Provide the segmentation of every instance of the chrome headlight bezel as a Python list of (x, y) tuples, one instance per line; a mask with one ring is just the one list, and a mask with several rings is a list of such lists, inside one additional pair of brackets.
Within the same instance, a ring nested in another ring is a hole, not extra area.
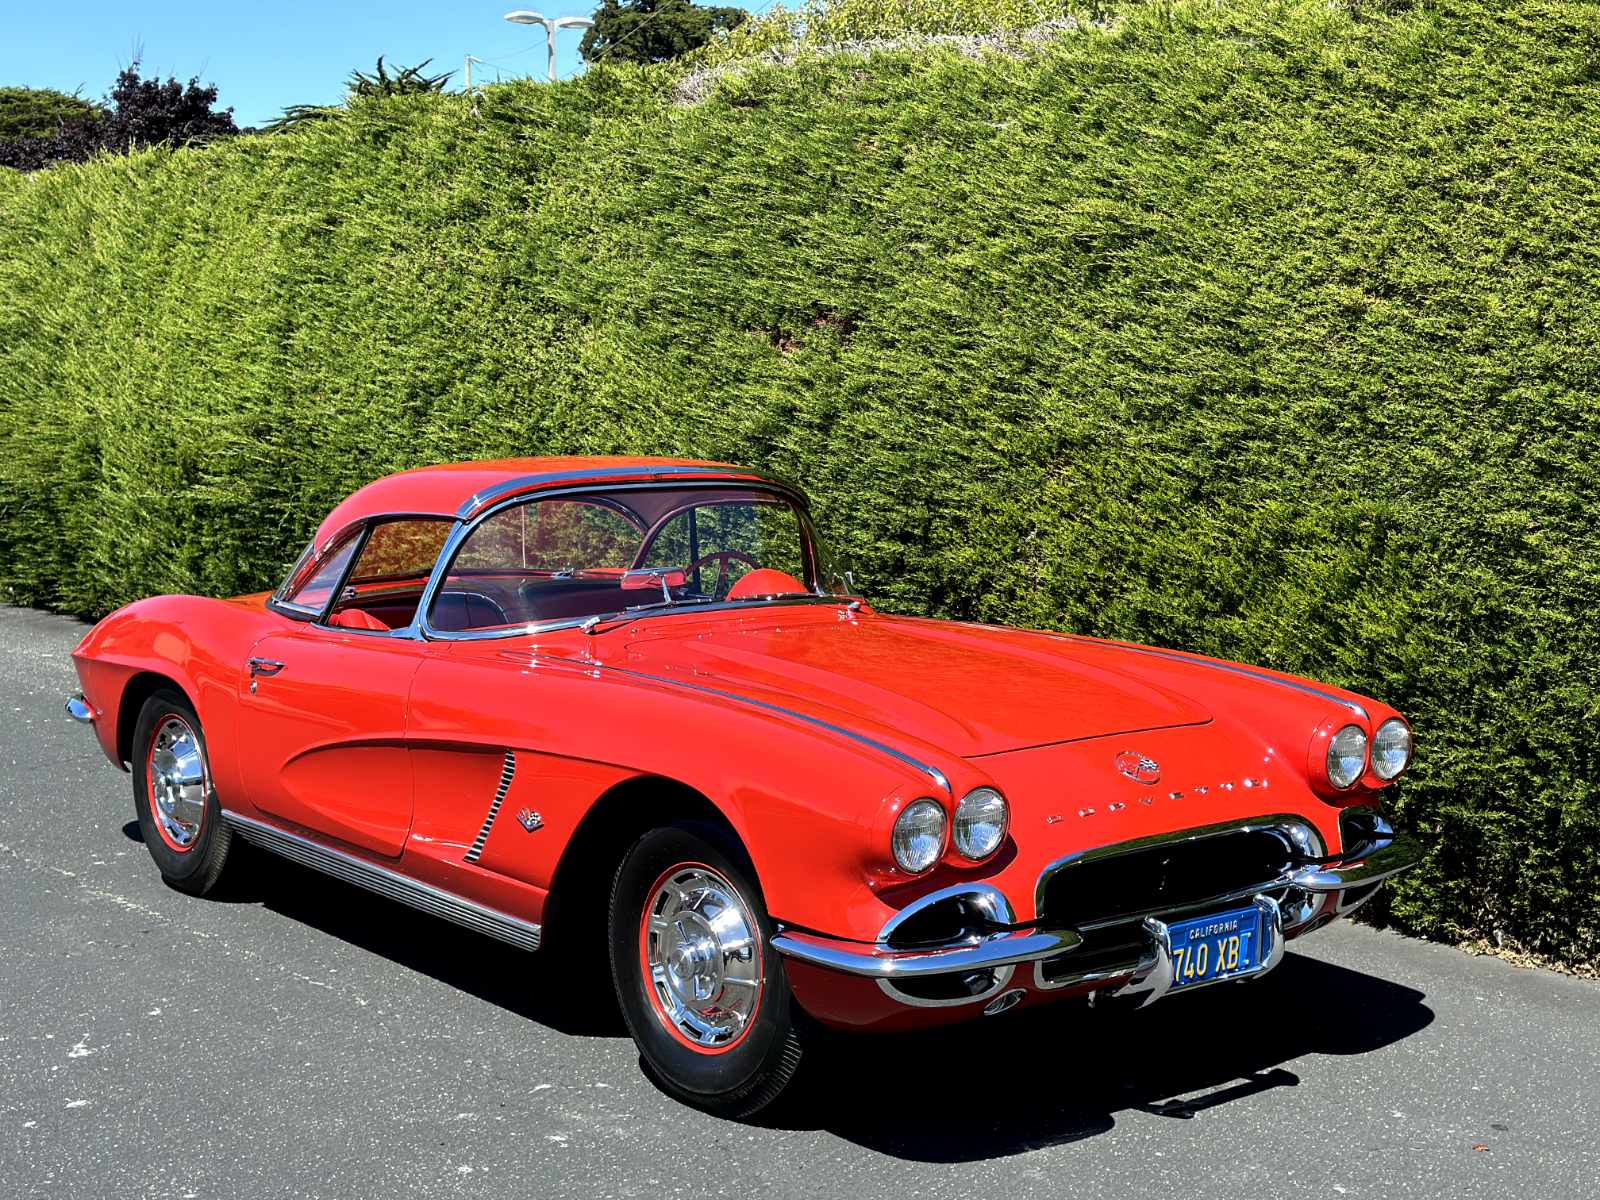
[(906, 805), (895, 818), (890, 839), (891, 852), (897, 867), (908, 874), (921, 875), (932, 869), (945, 854), (949, 822), (943, 805), (929, 797), (922, 797)]
[(952, 825), (952, 839), (961, 857), (974, 862), (982, 861), (997, 852), (1003, 844), (1009, 828), (1009, 803), (998, 789), (986, 785), (972, 789), (958, 803)]
[(1329, 739), (1326, 761), (1327, 780), (1336, 790), (1345, 791), (1355, 786), (1366, 772), (1368, 764), (1367, 754), (1369, 740), (1366, 729), (1357, 724), (1351, 723), (1343, 726)]
[[(1391, 717), (1380, 724), (1374, 734), (1368, 748), (1368, 754), (1373, 774), (1386, 783), (1398, 778), (1409, 766), (1413, 750), (1412, 732), (1409, 726), (1401, 717)], [(1396, 733), (1403, 739), (1403, 749), (1398, 764), (1386, 773), (1384, 766), (1393, 762), (1392, 755), (1386, 750), (1379, 751), (1386, 738), (1386, 732), (1392, 742)]]

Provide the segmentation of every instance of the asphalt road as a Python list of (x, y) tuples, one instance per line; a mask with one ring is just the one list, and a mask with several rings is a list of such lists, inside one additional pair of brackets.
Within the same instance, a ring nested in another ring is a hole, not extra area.
[(785, 1114), (757, 1127), (718, 1121), (675, 1104), (648, 1084), (607, 997), (611, 986), (258, 853), (223, 900), (197, 900), (165, 888), (137, 837), (129, 782), (61, 710), (74, 681), (68, 653), (87, 627), (60, 617), (0, 606), (0, 942), (0, 1194), (8, 1197), (749, 1196), (1112, 1197), (1594, 1197), (1600, 1194), (1600, 986), (1342, 923), (1301, 942), (1274, 974), (1250, 986), (1213, 988), (1133, 1014), (1097, 1014), (1073, 1002), (923, 1036), (828, 1038), (807, 1087)]

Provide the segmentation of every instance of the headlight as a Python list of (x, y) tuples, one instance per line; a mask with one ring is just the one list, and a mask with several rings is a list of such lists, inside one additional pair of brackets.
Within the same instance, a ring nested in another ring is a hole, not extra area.
[(1387, 782), (1395, 778), (1407, 767), (1411, 753), (1411, 733), (1409, 727), (1399, 718), (1390, 718), (1379, 727), (1373, 739), (1371, 753), (1372, 768), (1377, 776)]
[(999, 847), (1005, 836), (1009, 818), (1007, 802), (999, 792), (990, 787), (980, 787), (967, 794), (958, 804), (954, 818), (953, 837), (957, 848), (964, 857), (974, 860), (986, 858)]
[(901, 812), (894, 823), (892, 838), (892, 850), (896, 862), (901, 869), (912, 874), (919, 874), (931, 868), (942, 854), (944, 846), (946, 819), (944, 809), (934, 800), (925, 798), (914, 801)]
[(1331, 740), (1326, 761), (1328, 778), (1334, 787), (1342, 790), (1353, 785), (1365, 771), (1367, 736), (1361, 728), (1355, 725), (1347, 725), (1338, 731)]

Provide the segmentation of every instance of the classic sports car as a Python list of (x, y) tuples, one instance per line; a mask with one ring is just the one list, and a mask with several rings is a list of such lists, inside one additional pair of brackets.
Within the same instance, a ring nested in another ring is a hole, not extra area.
[(1409, 765), (1408, 722), (1384, 704), (1297, 677), (1157, 648), (874, 612), (818, 537), (802, 492), (780, 478), (730, 465), (657, 459), (567, 458), (466, 463), (418, 469), (372, 482), (335, 508), (276, 592), (224, 600), (169, 595), (135, 603), (102, 620), (73, 653), (83, 691), (67, 705), (114, 762), (130, 769), (144, 842), (170, 885), (201, 896), (218, 884), (236, 838), (531, 952), (607, 955), (621, 1009), (652, 1078), (679, 1099), (728, 1117), (751, 1115), (794, 1076), (812, 1022), (855, 1031), (917, 1029), (1075, 998), (1143, 1007), (1171, 993), (1270, 972), (1290, 942), (1355, 909), (1418, 855), (1382, 814), (1379, 793)]

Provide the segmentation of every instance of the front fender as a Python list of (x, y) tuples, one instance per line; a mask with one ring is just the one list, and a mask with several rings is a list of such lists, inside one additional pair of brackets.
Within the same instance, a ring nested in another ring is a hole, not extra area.
[(140, 676), (155, 675), (171, 680), (194, 704), (205, 731), (214, 784), (229, 808), (245, 804), (239, 767), (237, 698), (244, 660), (260, 635), (286, 623), (263, 608), (259, 596), (223, 601), (191, 596), (174, 595), (150, 598), (117, 610), (99, 622), (71, 653), (86, 700), (95, 712), (94, 728), (102, 751), (121, 768), (129, 751), (124, 742), (137, 715), (134, 706), (142, 701), (144, 689), (129, 687)]

